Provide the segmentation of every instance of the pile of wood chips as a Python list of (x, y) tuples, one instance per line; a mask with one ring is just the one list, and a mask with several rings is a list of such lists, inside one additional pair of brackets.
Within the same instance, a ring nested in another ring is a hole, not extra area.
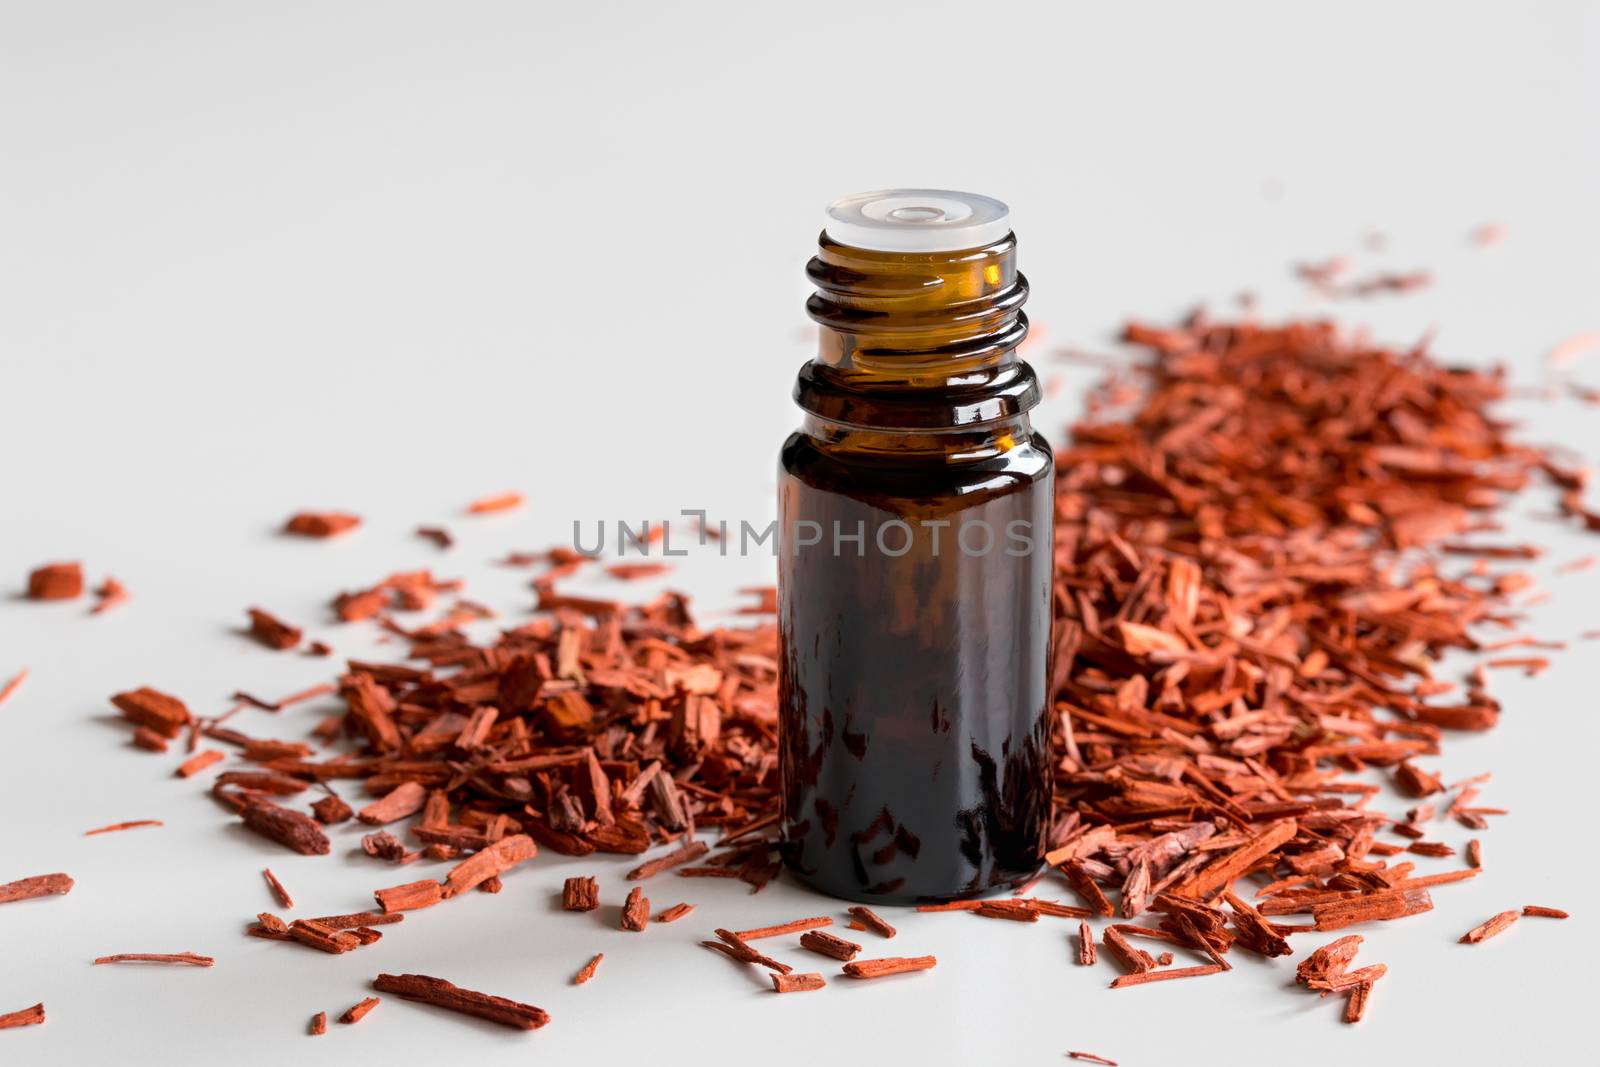
[[(1478, 842), (1461, 862), (1418, 871), (1417, 858), (1454, 854), (1431, 836), (1444, 818), (1481, 830), (1501, 811), (1476, 804), (1479, 779), (1448, 785), (1425, 766), (1449, 731), (1489, 729), (1502, 711), (1486, 688), (1487, 667), (1542, 665), (1527, 656), (1483, 662), (1458, 684), (1435, 676), (1442, 654), (1544, 644), (1516, 634), (1513, 600), (1530, 594), (1531, 578), (1506, 567), (1540, 555), (1537, 548), (1486, 541), (1503, 500), (1543, 473), (1561, 489), (1567, 513), (1582, 517), (1583, 472), (1559, 467), (1540, 451), (1514, 443), (1488, 410), (1505, 392), (1499, 376), (1345, 338), (1329, 323), (1219, 323), (1197, 316), (1175, 330), (1129, 326), (1127, 340), (1150, 349), (1154, 359), (1099, 389), (1058, 460), (1054, 673), (1055, 819), (1046, 877), (1079, 904), (1030, 897), (925, 909), (1027, 921), (1059, 917), (1079, 923), (1080, 964), (1098, 959), (1090, 918), (1106, 917), (1101, 942), (1122, 973), (1114, 987), (1228, 971), (1230, 951), (1290, 955), (1289, 937), (1429, 911), (1431, 889), (1478, 874)], [(396, 830), (368, 836), (367, 851), (390, 862), (457, 860), (449, 873), (377, 889), (378, 912), (287, 922), (265, 913), (250, 932), (338, 953), (381, 937), (372, 927), (498, 880), (542, 848), (569, 855), (667, 850), (628, 875), (736, 878), (759, 890), (779, 873), (775, 627), (700, 629), (678, 593), (638, 605), (563, 594), (556, 582), (595, 561), (562, 548), (506, 561), (544, 568), (535, 580), (538, 615), (480, 645), (458, 627), (485, 612), (426, 571), (402, 574), (333, 601), (342, 619), (370, 619), (410, 642), (407, 663), (350, 662), (336, 686), (346, 708), (311, 731), (319, 744), (251, 738), (149, 689), (116, 697), (148, 748), (183, 735), (229, 744), (253, 767), (217, 775), (212, 792), (254, 829), (306, 854), (329, 851), (324, 825), (353, 817)], [(1346, 1019), (1359, 1019), (1383, 965), (1349, 971), (1360, 937), (1326, 943), (1299, 966), (1303, 985), (1348, 997)], [(539, 1010), (489, 997), (474, 1010), (518, 1026), (543, 1025)], [(845, 961), (860, 947), (799, 922), (808, 949)], [(743, 966), (776, 964), (744, 943), (757, 930), (709, 944)], [(932, 957), (847, 964), (852, 977), (932, 967)], [(442, 596), (458, 598), (434, 623), (406, 629), (394, 612), (427, 608)], [(1402, 815), (1371, 810), (1385, 778), (1417, 803)], [(775, 976), (779, 992), (820, 988), (820, 975)], [(650, 903), (635, 893), (624, 926), (644, 930)], [(411, 975), (417, 997), (450, 984)], [(1172, 967), (1174, 949), (1195, 955), (1197, 965)]]

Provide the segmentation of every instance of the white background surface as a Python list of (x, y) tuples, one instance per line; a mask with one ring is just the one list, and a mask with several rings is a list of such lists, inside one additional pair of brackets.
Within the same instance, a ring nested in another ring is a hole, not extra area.
[[(640, 937), (614, 929), (626, 862), (535, 860), (505, 887), (410, 917), (376, 946), (340, 958), (242, 936), (244, 921), (271, 904), (257, 872), (270, 862), (311, 915), (365, 907), (372, 888), (428, 874), (349, 855), (359, 832), (339, 832), (334, 857), (301, 858), (243, 832), (166, 758), (130, 750), (106, 696), (148, 683), (215, 714), (238, 687), (275, 696), (326, 678), (331, 663), (266, 651), (235, 632), (254, 603), (306, 623), (346, 654), (393, 654), (327, 622), (326, 599), (402, 567), (435, 566), (515, 621), (532, 602), (521, 575), (488, 561), (569, 538), (571, 520), (666, 517), (687, 506), (763, 523), (771, 514), (775, 449), (797, 417), (786, 397), (808, 344), (803, 269), (829, 198), (890, 184), (973, 188), (1012, 203), (1042, 338), (1030, 356), (1061, 388), (1036, 423), (1055, 439), (1092, 371), (1049, 356), (1065, 343), (1101, 350), (1126, 315), (1161, 316), (1253, 289), (1274, 314), (1321, 308), (1289, 274), (1291, 262), (1349, 251), (1366, 270), (1433, 268), (1438, 284), (1421, 294), (1339, 306), (1338, 314), (1403, 344), (1432, 326), (1450, 359), (1509, 362), (1522, 383), (1544, 382), (1543, 353), (1566, 334), (1599, 327), (1600, 19), (1582, 4), (1123, 5), (79, 3), (0, 4), (0, 678), (26, 664), (34, 675), (0, 711), (0, 880), (63, 869), (79, 879), (72, 895), (0, 908), (0, 1011), (46, 1001), (46, 1026), (0, 1034), (0, 1062), (503, 1062), (1056, 1063), (1072, 1047), (1139, 1064), (1580, 1062), (1597, 953), (1592, 836), (1595, 647), (1577, 643), (1540, 679), (1496, 674), (1508, 711), (1492, 735), (1452, 738), (1435, 766), (1449, 780), (1492, 769), (1482, 802), (1512, 808), (1485, 836), (1486, 875), (1436, 892), (1434, 913), (1370, 931), (1363, 961), (1390, 964), (1361, 1027), (1291, 984), (1292, 962), (1241, 957), (1229, 976), (1110, 993), (1111, 967), (1076, 968), (1066, 923), (1029, 926), (943, 915), (905, 916), (894, 953), (939, 955), (935, 973), (784, 998), (693, 943), (718, 924), (736, 928), (838, 909), (805, 892), (661, 877), (647, 886), (656, 908), (688, 898), (693, 916)], [(555, 1021), (531, 1036), (389, 1000), (357, 1027), (304, 1038), (306, 1018), (355, 1003), (378, 970), (424, 972), (547, 1007)], [(1568, 641), (1599, 624), (1600, 570), (1553, 579), (1552, 567), (1600, 546), (1551, 522), (1549, 494), (1533, 492), (1507, 534), (1552, 547), (1536, 569), (1556, 595), (1529, 615), (1528, 633)], [(63, 557), (127, 582), (135, 599), (110, 615), (16, 599), (28, 568)], [(697, 556), (675, 578), (716, 622), (739, 585), (770, 580), (771, 560)], [(1600, 457), (1592, 407), (1512, 404), (1530, 434)], [(303, 507), (347, 507), (368, 517), (359, 534), (330, 545), (274, 536), (285, 515)], [(1531, 920), (1476, 949), (1454, 939), (1489, 914), (1528, 902), (1574, 908), (1570, 923)], [(186, 950), (216, 955), (214, 970), (90, 968), (103, 952)], [(588, 917), (552, 911), (564, 875), (600, 872), (606, 909)], [(524, 512), (474, 521), (458, 516), (469, 498), (512, 487), (530, 493)], [(294, 738), (327, 707), (239, 718), (247, 733)], [(165, 828), (84, 839), (82, 829), (129, 818), (164, 818)], [(436, 520), (461, 537), (447, 556), (410, 535)], [(596, 950), (608, 957), (597, 981), (579, 990), (566, 980)], [(1503, 245), (1475, 248), (1468, 231), (1493, 220), (1510, 228)], [(1389, 236), (1381, 256), (1362, 250), (1372, 230)]]

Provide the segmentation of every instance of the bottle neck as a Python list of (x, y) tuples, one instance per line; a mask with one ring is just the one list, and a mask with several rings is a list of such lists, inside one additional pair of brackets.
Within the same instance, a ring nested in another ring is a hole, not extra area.
[(975, 440), (999, 441), (1028, 432), (1026, 413), (1040, 401), (1037, 377), (1015, 354), (1029, 327), (1021, 308), (1028, 294), (1027, 280), (1017, 269), (1013, 234), (984, 247), (951, 252), (906, 253), (865, 250), (840, 245), (824, 233), (807, 273), (818, 290), (807, 302), (807, 311), (819, 327), (819, 354), (801, 369), (794, 399), (807, 413), (807, 431), (823, 439), (871, 441), (874, 448), (917, 451), (923, 439), (939, 439), (941, 450), (964, 451)]

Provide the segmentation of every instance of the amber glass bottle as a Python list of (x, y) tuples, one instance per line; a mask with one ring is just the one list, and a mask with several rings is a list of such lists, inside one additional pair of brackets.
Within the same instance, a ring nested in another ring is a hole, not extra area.
[(834, 896), (885, 904), (937, 901), (976, 895), (1021, 882), (1036, 873), (1047, 836), (1051, 786), (1046, 694), (1051, 620), (1053, 457), (1027, 416), (1040, 397), (1037, 378), (1014, 351), (1026, 335), (1026, 281), (1017, 268), (1006, 206), (982, 196), (930, 190), (895, 190), (835, 202), (808, 272), (817, 289), (807, 310), (821, 328), (818, 356), (801, 369), (795, 392), (805, 423), (783, 446), (780, 471), (779, 616), (782, 645), (779, 691), (785, 861), (802, 880)]

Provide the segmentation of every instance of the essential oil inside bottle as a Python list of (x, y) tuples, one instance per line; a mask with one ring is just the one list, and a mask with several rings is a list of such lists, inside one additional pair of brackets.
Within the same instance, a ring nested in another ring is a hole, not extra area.
[(949, 900), (1015, 885), (1036, 874), (1048, 829), (1051, 786), (1047, 690), (1051, 616), (1053, 457), (1027, 417), (1040, 398), (1037, 378), (1015, 353), (1028, 328), (1021, 307), (1027, 294), (1005, 205), (980, 195), (928, 190), (895, 190), (836, 201), (807, 272), (818, 289), (807, 310), (820, 327), (818, 355), (801, 370), (795, 393), (805, 421), (783, 446), (780, 475), (779, 618), (782, 646), (779, 687), (785, 863), (803, 880), (832, 896), (887, 903)]

